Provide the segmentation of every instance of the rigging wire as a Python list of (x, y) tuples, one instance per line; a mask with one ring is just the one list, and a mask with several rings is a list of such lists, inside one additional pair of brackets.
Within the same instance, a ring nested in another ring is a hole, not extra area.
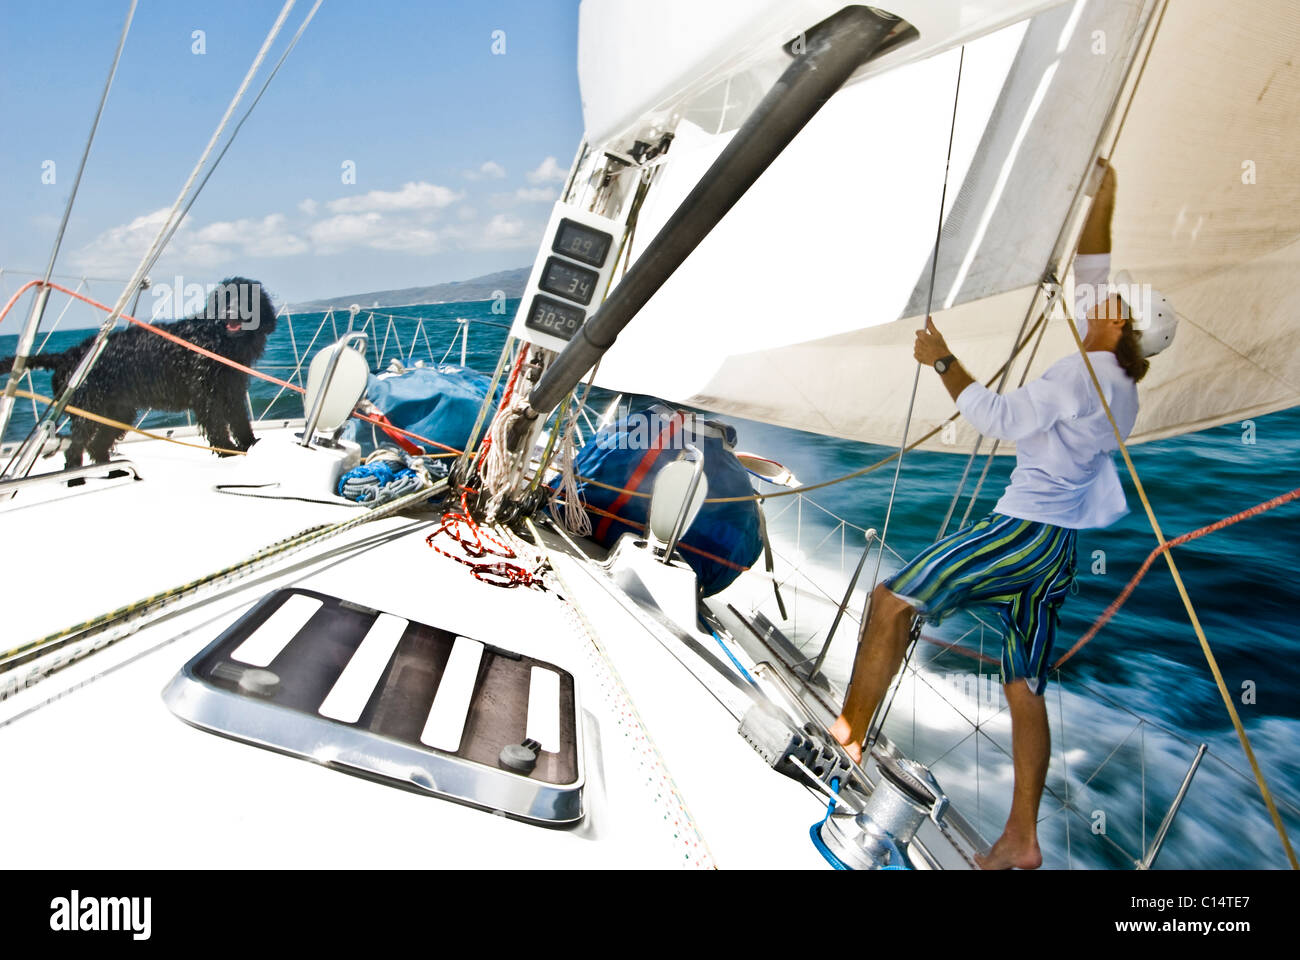
[[(921, 363), (917, 361), (902, 439), (895, 464), (895, 471), (885, 518), (880, 535), (877, 559), (868, 594), (867, 609), (864, 613), (864, 621), (869, 617), (870, 598), (874, 595), (885, 550), (886, 539), (896, 495), (899, 477), (921, 372)], [(926, 319), (928, 324), (932, 309), (943, 223), (952, 148), (954, 140), (965, 48), (963, 44), (960, 53), (946, 161), (927, 302)], [(879, 734), (895, 699), (892, 694), (883, 711), (877, 706), (880, 721), (868, 725), (867, 743), (872, 745)], [(919, 634), (919, 628), (914, 630), (901, 668), (900, 677), (905, 673)], [(895, 695), (899, 684), (895, 684), (893, 691)], [(1006, 367), (1009, 371), (1010, 359)]]
[[(966, 526), (988, 476), (1001, 440), (995, 438), (986, 457), (985, 462), (958, 525), (959, 529)], [(1018, 388), (1024, 386), (1046, 332), (1047, 326), (1044, 322), (1039, 328), (1038, 335), (1018, 383)], [(966, 476), (978, 451), (979, 444), (977, 444), (967, 465), (949, 508), (949, 519), (964, 488)], [(1049, 313), (1055, 304), (1053, 298), (1044, 309), (1044, 317)], [(944, 527), (940, 532), (940, 540), (947, 528), (947, 518)], [(1055, 292), (1055, 297), (1060, 295), (1059, 285)]]
[[(936, 229), (936, 236), (927, 301), (926, 320), (928, 324), (932, 312), (934, 291), (936, 282), (938, 257), (940, 249), (952, 148), (954, 139), (965, 47), (963, 44), (960, 52), (944, 175)], [(902, 437), (885, 518), (880, 535), (880, 547), (869, 593), (873, 592), (877, 583), (894, 503), (908, 434), (914, 410), (914, 406), (922, 366), (917, 360)]]
[(55, 423), (104, 350), (108, 337), (125, 310), (128, 301), (144, 277), (146, 268), (161, 248), (186, 197), (247, 90), (294, 5), (295, 0), (286, 0), (282, 8), (236, 92), (172, 206), (166, 219), (100, 328), (93, 343), (81, 359), (54, 405), (48, 408), (19, 447), (3, 473), (23, 474), (29, 469), (45, 439), (52, 434)]
[(49, 285), (95, 136), (117, 71), (137, 5), (137, 0), (131, 0), (120, 38), (82, 154), (39, 291), (33, 303), (31, 312), (17, 344), (12, 375), (0, 399), (0, 437), (2, 437), (10, 419), (17, 385), (26, 368), (27, 360), (48, 299)]
[(167, 233), (157, 251), (145, 266), (145, 276), (152, 269), (177, 230), (184, 221), (194, 203), (234, 142), (243, 126), (266, 92), (270, 84), (294, 48), (324, 0), (317, 0), (287, 45), (280, 58), (268, 75), (259, 91), (233, 129), (229, 137), (202, 179), (195, 188), (189, 200)]

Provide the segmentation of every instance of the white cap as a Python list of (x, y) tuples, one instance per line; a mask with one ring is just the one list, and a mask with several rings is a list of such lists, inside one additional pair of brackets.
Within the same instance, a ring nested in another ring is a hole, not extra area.
[(1122, 271), (1110, 286), (1110, 292), (1118, 296), (1128, 308), (1133, 325), (1138, 334), (1142, 356), (1148, 357), (1158, 354), (1172, 343), (1178, 323), (1177, 316), (1171, 303), (1166, 296), (1148, 285), (1134, 283), (1127, 271)]

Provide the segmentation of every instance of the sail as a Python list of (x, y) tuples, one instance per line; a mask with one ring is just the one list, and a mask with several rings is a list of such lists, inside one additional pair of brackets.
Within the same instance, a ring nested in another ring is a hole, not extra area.
[(1227, 8), (1202, 0), (1179, 0), (1169, 4), (1115, 151), (1119, 188), (1114, 226), (1114, 264), (1167, 294), (1181, 319), (1175, 340), (1155, 361), (1140, 388), (1142, 405), (1134, 439), (1141, 441), (1248, 418), (1300, 404), (1300, 288), (1300, 88), (1300, 6), (1290, 0), (1244, 0)]
[[(1098, 140), (1123, 106), (1153, 5), (1136, 0), (1081, 0), (1043, 12), (945, 53), (870, 77), (838, 93), (644, 308), (601, 362), (597, 383), (776, 424), (875, 443), (898, 443), (913, 377), (912, 340), (933, 292), (933, 313), (954, 351), (977, 376), (990, 377), (1007, 359), (1063, 234)], [(1139, 442), (1296, 404), (1295, 344), (1285, 342), (1298, 297), (1286, 287), (1296, 256), (1298, 82), (1291, 66), (1299, 14), (1280, 0), (1258, 0), (1228, 25), (1208, 2), (1181, 0), (1168, 6), (1127, 115), (1114, 159), (1120, 178), (1114, 264), (1169, 294), (1183, 321), (1174, 345), (1156, 361), (1142, 387), (1142, 412), (1132, 440)], [(653, 235), (726, 143), (731, 124), (688, 108), (638, 225), (638, 246)], [(941, 424), (954, 408), (937, 377), (921, 377), (911, 436)], [(1075, 348), (1063, 319), (1051, 320), (1029, 370), (1013, 369), (1011, 386)], [(934, 450), (967, 451), (975, 433), (960, 422), (928, 444)], [(960, 83), (937, 263), (933, 255), (959, 64)]]
[[(846, 5), (841, 0), (657, 0), (652, 4), (630, 0), (584, 0), (580, 9), (578, 63), (587, 142), (600, 145), (642, 132), (656, 122), (671, 126), (685, 103), (699, 111), (715, 100), (726, 104), (720, 115), (732, 121), (722, 129), (734, 129), (790, 60), (781, 47)], [(918, 36), (862, 66), (849, 83), (934, 54), (1066, 1), (1062, 0), (894, 0), (884, 8), (913, 26)]]
[[(941, 197), (946, 197), (934, 290), (935, 317), (956, 351), (973, 370), (993, 372), (1009, 353), (1132, 60), (1146, 10), (1140, 0), (1106, 0), (1059, 6), (939, 55), (872, 76), (835, 95), (651, 300), (601, 361), (597, 382), (614, 389), (651, 394), (725, 413), (830, 435), (889, 444), (898, 443), (913, 377), (912, 333), (928, 302)], [(640, 213), (637, 237), (652, 237), (731, 136), (682, 119), (665, 166)], [(922, 378), (914, 422), (916, 436), (950, 416), (952, 403), (936, 378)], [(942, 449), (957, 449), (972, 437), (958, 430), (935, 440)], [(1098, 54), (1094, 34), (1111, 38)]]

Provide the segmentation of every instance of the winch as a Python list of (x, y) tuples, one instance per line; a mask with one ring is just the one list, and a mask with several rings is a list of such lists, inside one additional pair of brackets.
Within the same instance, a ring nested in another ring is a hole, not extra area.
[(939, 825), (948, 807), (948, 800), (930, 770), (922, 764), (908, 759), (873, 752), (880, 778), (858, 815), (830, 815), (814, 832), (814, 839), (823, 855), (835, 865), (850, 869), (910, 869), (906, 848), (927, 817)]
[[(743, 716), (739, 732), (774, 770), (799, 781), (816, 781), (822, 793), (837, 795), (824, 820), (811, 828), (812, 841), (819, 851), (834, 867), (845, 869), (910, 869), (906, 848), (927, 817), (939, 825), (950, 803), (928, 767), (877, 748), (871, 755), (880, 776), (868, 796), (862, 773), (855, 769), (842, 747), (829, 741), (826, 732), (811, 721), (797, 728), (789, 715), (769, 702), (756, 702)], [(776, 679), (760, 665), (755, 671), (761, 680)]]

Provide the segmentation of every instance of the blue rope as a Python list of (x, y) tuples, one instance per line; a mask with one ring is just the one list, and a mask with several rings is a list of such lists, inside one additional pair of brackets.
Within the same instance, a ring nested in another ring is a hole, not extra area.
[(716, 631), (710, 628), (710, 631), (720, 647), (746, 680), (752, 685), (757, 686), (756, 682), (753, 678), (725, 644), (722, 639)]
[(337, 495), (362, 503), (379, 504), (415, 491), (424, 483), (424, 477), (415, 469), (411, 459), (404, 456), (385, 453), (380, 456), (372, 456), (369, 461), (346, 472), (340, 477), (337, 487)]
[[(834, 798), (829, 801), (826, 813), (823, 819), (810, 827), (810, 836), (814, 846), (817, 850), (835, 870), (848, 870), (852, 869), (838, 858), (825, 843), (821, 836), (821, 829), (830, 818), (836, 805), (836, 801)], [(830, 787), (833, 794), (838, 798), (840, 782), (838, 778), (832, 778)]]
[[(831, 799), (828, 803), (827, 811), (823, 819), (810, 827), (810, 836), (814, 846), (835, 870), (849, 870), (854, 869), (843, 862), (832, 852), (821, 837), (821, 830), (833, 813), (836, 803), (836, 799)], [(890, 848), (890, 865), (879, 868), (883, 870), (913, 870), (902, 851), (885, 837), (879, 838)], [(830, 786), (833, 794), (838, 798), (839, 790), (839, 778), (832, 778)]]

